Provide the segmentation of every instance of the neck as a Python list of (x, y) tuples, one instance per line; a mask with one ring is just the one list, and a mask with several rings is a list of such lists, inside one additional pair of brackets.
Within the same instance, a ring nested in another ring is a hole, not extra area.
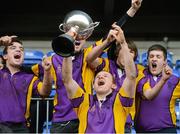
[(98, 93), (96, 94), (98, 101), (103, 100), (105, 100), (107, 98), (105, 97), (112, 93), (112, 90), (107, 93), (105, 94), (100, 94)]
[(12, 75), (20, 71), (20, 67), (14, 66), (6, 65), (9, 70), (10, 71)]
[(106, 98), (106, 97), (107, 96), (103, 95), (96, 94), (98, 101), (103, 100), (107, 99)]

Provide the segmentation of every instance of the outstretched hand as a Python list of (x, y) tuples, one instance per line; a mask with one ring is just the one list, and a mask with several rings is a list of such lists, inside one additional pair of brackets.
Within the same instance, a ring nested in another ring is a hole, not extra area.
[(42, 63), (42, 65), (45, 71), (50, 71), (51, 66), (52, 64), (49, 58), (48, 57), (44, 57)]
[(0, 39), (0, 45), (3, 46), (7, 46), (12, 45), (12, 42), (18, 37), (15, 35), (11, 35), (13, 36), (2, 36)]
[(141, 6), (142, 0), (132, 0), (131, 5), (131, 6), (127, 12), (127, 14), (131, 17), (133, 17), (139, 9)]
[(122, 44), (126, 41), (125, 38), (123, 30), (122, 31), (121, 27), (117, 26), (119, 25), (113, 24), (112, 27), (116, 32), (116, 34), (113, 34), (113, 37), (117, 40), (115, 41), (119, 44)]
[(163, 67), (162, 76), (163, 80), (166, 81), (172, 74), (172, 70), (168, 65), (164, 65)]
[(137, 11), (141, 6), (142, 0), (132, 0), (131, 7), (135, 10)]
[(108, 34), (107, 39), (106, 37), (107, 43), (110, 43), (114, 41), (116, 39), (114, 37), (117, 33), (117, 31), (113, 29), (111, 29)]

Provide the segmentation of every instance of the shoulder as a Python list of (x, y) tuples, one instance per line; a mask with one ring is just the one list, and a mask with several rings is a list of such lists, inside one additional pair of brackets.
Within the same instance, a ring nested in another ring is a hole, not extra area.
[(173, 75), (168, 79), (168, 83), (169, 82), (172, 84), (178, 84), (180, 80), (180, 78), (176, 77), (178, 76)]
[(136, 68), (139, 70), (140, 70), (144, 71), (145, 69), (145, 67), (139, 64), (136, 64)]

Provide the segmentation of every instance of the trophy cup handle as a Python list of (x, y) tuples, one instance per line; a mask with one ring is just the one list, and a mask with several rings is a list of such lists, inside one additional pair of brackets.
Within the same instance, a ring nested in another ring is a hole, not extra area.
[(98, 26), (100, 22), (93, 22), (95, 23), (92, 23), (88, 26), (90, 27), (86, 29), (90, 30), (93, 29)]
[(59, 26), (60, 31), (64, 32), (65, 34), (64, 28), (63, 30), (63, 26), (64, 24), (62, 22)]

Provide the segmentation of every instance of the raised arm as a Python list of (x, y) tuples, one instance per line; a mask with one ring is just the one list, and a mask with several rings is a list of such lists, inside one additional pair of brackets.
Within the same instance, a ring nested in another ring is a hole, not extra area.
[(72, 73), (72, 57), (67, 57), (69, 58), (65, 58), (63, 59), (62, 70), (62, 78), (63, 82), (68, 94), (68, 96), (70, 99), (73, 98), (73, 97), (75, 94), (79, 86), (75, 80), (73, 80)]
[(11, 45), (11, 43), (18, 37), (15, 35), (11, 35), (13, 36), (4, 36), (0, 37), (0, 46), (7, 46)]
[(44, 96), (48, 96), (50, 94), (52, 86), (52, 78), (50, 70), (51, 66), (51, 63), (49, 59), (48, 58), (44, 58), (42, 64), (44, 70), (44, 74), (42, 87), (39, 92), (40, 94), (40, 95)]
[(108, 34), (107, 38), (104, 38), (106, 39), (102, 41), (102, 44), (94, 47), (91, 52), (90, 51), (86, 58), (86, 60), (89, 66), (93, 69), (95, 69), (100, 63), (98, 59), (98, 58), (102, 53), (107, 46), (113, 41), (114, 41), (114, 37), (112, 35), (117, 33), (117, 31), (116, 31), (112, 29), (111, 29)]
[(135, 64), (133, 58), (133, 57), (130, 53), (130, 48), (129, 50), (128, 45), (125, 39), (124, 34), (122, 30), (119, 26), (115, 25), (113, 26), (118, 32), (117, 36), (114, 36), (116, 40), (116, 42), (120, 45), (121, 49), (119, 51), (118, 57), (117, 61), (118, 60), (121, 58), (123, 58), (124, 63), (124, 67), (126, 75), (126, 77), (123, 83), (122, 87), (126, 92), (129, 97), (134, 97), (135, 93), (135, 89), (136, 75), (136, 69)]
[(117, 25), (121, 27), (131, 18), (134, 17), (134, 16), (141, 6), (142, 0), (132, 0), (131, 2), (131, 6), (126, 13), (127, 14), (125, 14), (117, 21)]
[[(114, 39), (112, 35), (112, 33), (117, 32), (111, 29), (108, 34), (104, 37), (103, 36), (102, 43), (102, 44), (97, 46), (92, 49), (92, 50), (88, 55), (86, 59), (87, 62), (89, 66), (93, 69), (94, 69), (100, 64), (98, 58), (104, 50), (105, 48), (109, 47), (109, 44), (114, 41)], [(142, 0), (132, 0), (131, 5), (131, 6), (123, 17), (122, 17), (116, 22), (116, 26), (117, 25), (121, 27), (126, 23), (129, 17), (134, 17), (135, 13), (138, 11), (141, 6)]]
[(131, 5), (131, 6), (127, 12), (127, 13), (130, 17), (134, 17), (134, 16), (141, 6), (142, 0), (132, 0)]
[(156, 97), (161, 90), (166, 81), (167, 81), (172, 74), (172, 69), (167, 65), (165, 65), (162, 72), (162, 76), (160, 80), (152, 89), (148, 89), (144, 91), (143, 90), (143, 95), (146, 99), (151, 100)]

